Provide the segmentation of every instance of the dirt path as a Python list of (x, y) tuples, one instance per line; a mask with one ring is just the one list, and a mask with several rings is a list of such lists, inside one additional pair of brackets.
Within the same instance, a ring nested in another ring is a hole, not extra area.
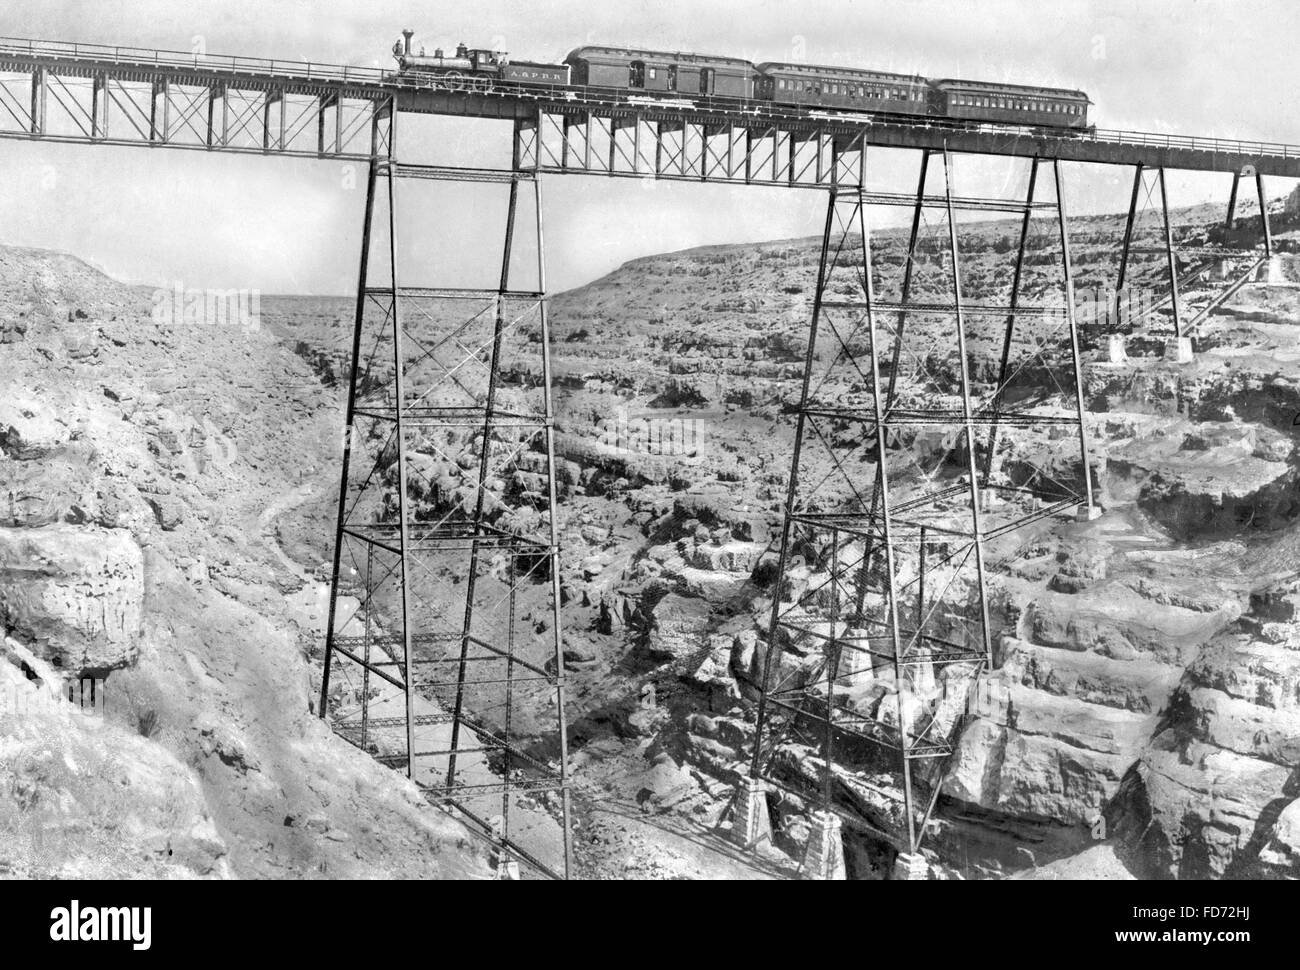
[[(288, 571), (309, 586), (316, 585), (327, 589), (327, 584), (319, 582), (311, 571), (286, 554), (275, 533), (275, 525), (277, 517), (297, 508), (315, 496), (321, 483), (309, 481), (294, 488), (271, 503), (258, 517), (258, 528), (260, 536), (264, 539), (267, 547), (284, 567)], [(332, 477), (336, 472), (330, 468), (328, 473)]]

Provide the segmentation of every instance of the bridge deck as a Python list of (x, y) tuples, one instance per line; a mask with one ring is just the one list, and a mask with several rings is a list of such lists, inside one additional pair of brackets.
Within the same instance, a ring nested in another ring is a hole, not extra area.
[[(1100, 129), (1080, 133), (991, 124), (973, 128), (941, 119), (903, 119), (897, 116), (809, 108), (762, 101), (689, 96), (666, 99), (607, 88), (549, 85), (480, 84), (478, 90), (463, 89), (472, 82), (406, 77), (378, 68), (0, 37), (0, 75), (31, 75), (33, 91), (49, 79), (90, 79), (97, 88), (110, 81), (201, 89), (226, 98), (229, 92), (260, 92), (267, 105), (293, 95), (317, 98), (321, 112), (347, 98), (377, 103), (392, 98), (397, 111), (450, 116), (528, 120), (551, 114), (577, 124), (596, 116), (625, 126), (644, 122), (662, 129), (781, 131), (795, 138), (826, 137), (870, 145), (1024, 157), (1035, 156), (1073, 161), (1235, 173), (1252, 166), (1261, 174), (1300, 178), (1300, 145)], [(38, 129), (36, 95), (29, 113), (20, 99), (0, 86), (0, 136), (61, 137)], [(201, 146), (170, 141), (164, 137), (147, 136), (143, 142), (181, 147), (236, 148), (210, 136)], [(260, 149), (289, 154), (289, 147), (274, 138), (268, 113)], [(136, 141), (96, 134), (92, 125), (83, 140), (124, 144)], [(331, 152), (322, 148), (310, 154), (349, 154), (336, 142)], [(83, 112), (93, 118), (98, 108), (93, 104)], [(621, 174), (585, 168), (590, 174)]]

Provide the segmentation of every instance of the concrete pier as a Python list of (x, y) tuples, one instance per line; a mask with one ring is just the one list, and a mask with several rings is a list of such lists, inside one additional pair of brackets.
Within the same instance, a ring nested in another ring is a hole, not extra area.
[(729, 835), (732, 841), (746, 849), (754, 848), (765, 842), (771, 844), (771, 828), (766, 796), (766, 787), (760, 779), (745, 777), (741, 781), (736, 793)]
[(1193, 362), (1194, 356), (1191, 338), (1187, 337), (1170, 338), (1166, 343), (1164, 351), (1164, 360), (1171, 363), (1186, 364)]
[(825, 811), (816, 811), (811, 816), (812, 826), (804, 856), (803, 877), (809, 880), (844, 880), (846, 876), (842, 839), (841, 819), (833, 813)]

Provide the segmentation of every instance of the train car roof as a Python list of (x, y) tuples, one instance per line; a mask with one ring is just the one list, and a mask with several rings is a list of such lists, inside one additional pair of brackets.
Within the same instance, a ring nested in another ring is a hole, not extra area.
[(1036, 85), (1027, 85), (1001, 82), (980, 81), (946, 78), (933, 80), (929, 83), (942, 90), (955, 89), (964, 89), (984, 91), (1003, 91), (1030, 94), (1046, 95), (1080, 100), (1089, 104), (1093, 103), (1085, 92), (1080, 90), (1055, 88)]
[(661, 59), (671, 62), (706, 63), (724, 64), (738, 67), (753, 68), (753, 64), (747, 60), (726, 56), (685, 52), (667, 52), (629, 47), (588, 45), (573, 50), (565, 57), (565, 61), (596, 55)]
[(833, 75), (845, 77), (887, 79), (913, 83), (924, 83), (925, 78), (918, 74), (904, 74), (866, 69), (822, 65), (795, 64), (783, 62), (762, 62), (754, 66), (761, 73), (770, 73), (774, 71), (801, 74)]

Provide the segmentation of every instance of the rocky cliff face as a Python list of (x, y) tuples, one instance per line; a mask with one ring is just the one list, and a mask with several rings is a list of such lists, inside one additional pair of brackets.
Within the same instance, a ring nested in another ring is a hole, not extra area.
[[(1296, 876), (1289, 810), (1296, 795), (1297, 640), (1289, 598), (1295, 577), (1294, 322), (1242, 334), (1234, 322), (1240, 307), (1268, 308), (1275, 320), (1287, 319), (1296, 290), (1286, 285), (1249, 287), (1225, 309), (1222, 326), (1213, 321), (1193, 365), (1093, 363), (1088, 376), (1096, 443), (1108, 512), (1100, 521), (1053, 531), (997, 578), (1006, 625), (999, 668), (966, 733), (946, 793), (955, 801), (951, 837), (977, 839), (1001, 865), (1080, 850), (1098, 838), (1113, 841), (1132, 870), (1145, 877)], [(1000, 830), (1006, 838), (987, 838), (982, 829)]]
[(270, 335), (255, 329), (155, 320), (149, 293), (118, 285), (73, 258), (41, 251), (5, 249), (0, 255), (0, 598), (0, 873), (28, 876), (450, 876), (486, 874), (488, 868), (461, 827), (429, 808), (406, 781), (335, 737), (314, 717), (308, 650), (319, 622), (319, 589), (280, 550), (272, 536), (279, 512), (328, 484), (338, 414), (307, 366)]

